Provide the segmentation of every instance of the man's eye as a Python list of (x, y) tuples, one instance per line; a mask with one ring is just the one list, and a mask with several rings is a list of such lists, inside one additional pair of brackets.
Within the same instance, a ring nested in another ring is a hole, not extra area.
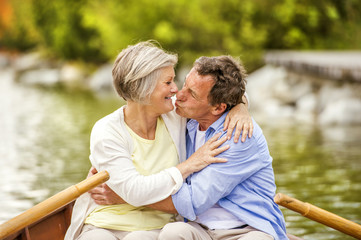
[(173, 82), (169, 81), (165, 83), (167, 84), (168, 85), (169, 85)]

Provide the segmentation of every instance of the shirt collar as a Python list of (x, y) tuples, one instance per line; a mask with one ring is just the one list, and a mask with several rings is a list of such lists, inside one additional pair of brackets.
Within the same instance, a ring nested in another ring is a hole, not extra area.
[[(215, 132), (219, 132), (222, 131), (223, 133), (223, 126), (226, 116), (228, 113), (228, 111), (227, 111), (219, 118), (213, 123), (210, 125), (206, 131), (206, 140), (207, 140), (212, 136), (213, 136)], [(194, 141), (192, 140), (194, 139), (197, 129), (198, 125), (199, 125), (198, 121), (194, 120), (195, 119), (190, 119), (187, 124), (188, 136), (189, 134), (190, 140)]]
[(226, 111), (225, 113), (212, 124), (211, 125), (207, 130), (207, 131), (211, 129), (214, 131), (220, 132), (218, 131), (223, 130), (223, 125), (226, 117), (229, 111)]

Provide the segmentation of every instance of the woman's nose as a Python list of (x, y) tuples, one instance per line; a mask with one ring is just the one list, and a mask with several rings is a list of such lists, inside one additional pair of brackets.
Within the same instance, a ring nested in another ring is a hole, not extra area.
[(172, 83), (171, 92), (173, 93), (177, 93), (178, 92), (178, 88), (176, 84), (174, 83)]

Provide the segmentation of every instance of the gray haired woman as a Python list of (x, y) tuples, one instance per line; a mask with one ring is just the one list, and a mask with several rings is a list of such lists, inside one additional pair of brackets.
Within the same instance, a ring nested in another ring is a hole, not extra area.
[(162, 200), (178, 191), (187, 176), (202, 169), (212, 163), (223, 162), (227, 160), (214, 157), (228, 148), (228, 146), (219, 147), (226, 139), (212, 138), (186, 161), (185, 136), (186, 119), (177, 115), (174, 110), (173, 97), (179, 90), (174, 82), (175, 75), (174, 68), (177, 62), (177, 55), (166, 52), (150, 41), (136, 44), (125, 49), (118, 55), (113, 68), (113, 76), (114, 86), (118, 94), (126, 100), (127, 104), (97, 122), (92, 129), (90, 147), (90, 160), (93, 167), (98, 171), (107, 170), (111, 176), (106, 185), (126, 202), (125, 204), (102, 204), (101, 199), (94, 201), (89, 194), (85, 194), (76, 201), (73, 212), (71, 225), (68, 230), (65, 239), (139, 239), (139, 234), (145, 239), (157, 239), (160, 229), (169, 222), (174, 221), (174, 215), (147, 207), (149, 205)]

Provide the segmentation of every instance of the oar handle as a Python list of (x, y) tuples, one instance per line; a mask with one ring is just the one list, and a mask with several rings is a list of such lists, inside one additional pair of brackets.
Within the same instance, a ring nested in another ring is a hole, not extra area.
[(281, 193), (277, 193), (274, 200), (277, 204), (299, 213), (304, 216), (310, 219), (318, 222), (335, 229), (346, 234), (354, 237), (361, 240), (361, 225), (351, 221), (343, 218), (337, 215), (320, 208), (308, 203), (306, 203)]
[(109, 175), (107, 171), (102, 171), (89, 178), (85, 179), (85, 180), (62, 191), (38, 204), (17, 216), (4, 223), (0, 227), (0, 239), (3, 239), (12, 234), (39, 220), (43, 217), (74, 200), (84, 193), (109, 179)]

